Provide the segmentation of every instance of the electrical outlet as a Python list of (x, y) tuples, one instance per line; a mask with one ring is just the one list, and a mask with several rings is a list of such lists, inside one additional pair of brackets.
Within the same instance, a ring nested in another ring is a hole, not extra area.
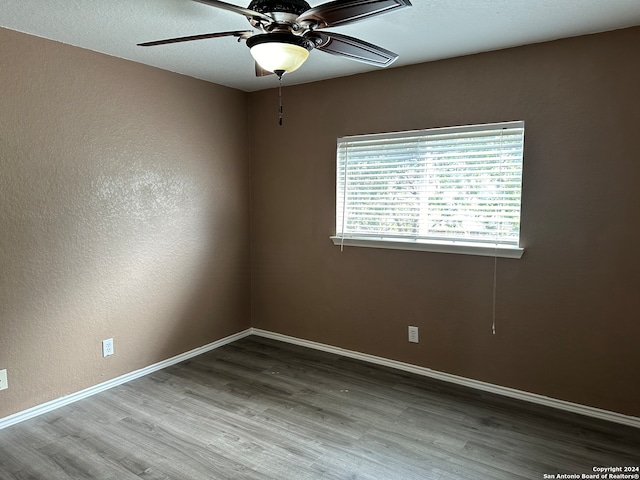
[(110, 339), (103, 340), (102, 343), (102, 347), (103, 357), (105, 357), (110, 356), (114, 354), (114, 347), (113, 338), (108, 338)]
[(0, 370), (0, 390), (3, 390), (8, 388), (7, 371), (6, 369), (2, 369), (4, 370)]
[(419, 338), (418, 327), (416, 326), (408, 326), (408, 341), (413, 343), (417, 343), (419, 342)]

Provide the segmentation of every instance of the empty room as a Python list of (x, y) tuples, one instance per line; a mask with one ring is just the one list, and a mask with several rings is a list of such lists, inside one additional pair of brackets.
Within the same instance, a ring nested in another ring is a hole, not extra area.
[(405, 480), (640, 479), (640, 255), (631, 249), (640, 236), (640, 4), (635, 0), (511, 1), (303, 0), (147, 0), (110, 2), (7, 0), (0, 9), (0, 480), (136, 479), (193, 480)]

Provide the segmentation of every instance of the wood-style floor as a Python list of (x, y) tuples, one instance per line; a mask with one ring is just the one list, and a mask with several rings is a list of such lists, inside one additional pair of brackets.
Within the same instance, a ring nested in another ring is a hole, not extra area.
[(593, 467), (640, 465), (640, 430), (539, 407), (330, 354), (257, 337), (249, 337), (196, 358), (0, 431), (0, 480), (18, 479), (207, 480), (213, 479), (298, 480), (316, 479), (339, 480), (494, 480), (543, 479), (545, 474), (593, 474)]

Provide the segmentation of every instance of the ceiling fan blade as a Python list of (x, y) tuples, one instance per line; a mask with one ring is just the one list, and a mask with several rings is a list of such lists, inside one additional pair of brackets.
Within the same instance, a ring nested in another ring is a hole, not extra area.
[(256, 61), (255, 64), (255, 71), (256, 77), (259, 77), (266, 76), (274, 74), (274, 73), (261, 67)]
[(331, 32), (311, 32), (305, 37), (315, 41), (316, 45), (316, 49), (332, 54), (348, 58), (357, 61), (381, 67), (386, 67), (395, 61), (398, 57), (398, 55), (381, 47), (377, 46), (356, 38)]
[(197, 35), (167, 39), (142, 43), (138, 44), (138, 46), (152, 46), (169, 44), (174, 43), (186, 42), (196, 40), (215, 38), (228, 36), (232, 36), (245, 39), (250, 37), (254, 32), (251, 30), (244, 30), (238, 31), (221, 32)]
[(388, 13), (394, 10), (412, 6), (409, 0), (335, 0), (310, 9), (300, 15), (296, 21), (299, 24), (310, 23), (315, 25), (315, 28), (324, 28), (351, 23), (371, 17)]
[(241, 7), (225, 2), (218, 0), (194, 0), (194, 1), (205, 4), (211, 6), (241, 14), (250, 19), (254, 19), (258, 21), (266, 22), (269, 24), (273, 22), (273, 18), (259, 12), (246, 8)]

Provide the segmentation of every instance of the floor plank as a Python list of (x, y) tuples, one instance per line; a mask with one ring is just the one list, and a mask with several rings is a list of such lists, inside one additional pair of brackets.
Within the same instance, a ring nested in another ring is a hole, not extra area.
[(594, 466), (640, 466), (640, 430), (533, 405), (343, 357), (257, 337), (249, 337), (190, 360), (0, 431), (0, 480), (65, 480), (69, 479), (124, 480), (200, 480), (221, 479), (244, 480), (503, 480), (542, 479), (545, 474), (590, 474)]

